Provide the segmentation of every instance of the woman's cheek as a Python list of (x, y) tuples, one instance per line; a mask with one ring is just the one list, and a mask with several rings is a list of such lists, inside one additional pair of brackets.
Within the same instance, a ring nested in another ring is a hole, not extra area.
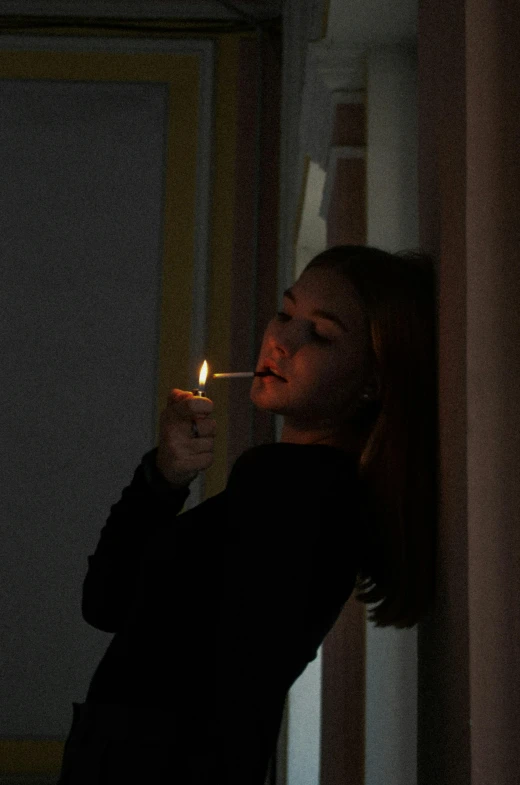
[(329, 355), (327, 361), (313, 364), (309, 370), (314, 383), (315, 393), (332, 398), (341, 398), (354, 384), (356, 376), (355, 370), (344, 363), (344, 357), (333, 355)]

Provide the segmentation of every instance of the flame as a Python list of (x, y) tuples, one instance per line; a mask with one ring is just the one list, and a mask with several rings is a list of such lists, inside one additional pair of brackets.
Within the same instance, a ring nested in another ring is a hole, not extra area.
[(203, 389), (205, 387), (208, 374), (208, 364), (206, 360), (202, 363), (201, 369), (199, 375), (199, 388)]

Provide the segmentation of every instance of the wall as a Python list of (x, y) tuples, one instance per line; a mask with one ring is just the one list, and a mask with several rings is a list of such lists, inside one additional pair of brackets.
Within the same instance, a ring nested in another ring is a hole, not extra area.
[[(168, 268), (170, 247), (161, 230), (174, 214), (185, 235), (169, 231), (176, 249), (193, 248), (191, 199), (195, 202), (197, 138), (197, 55), (193, 55), (189, 97), (179, 105), (186, 70), (176, 79), (177, 98), (170, 104), (164, 74), (154, 74), (150, 55), (136, 51), (130, 64), (113, 45), (111, 57), (95, 54), (47, 52), (28, 53), (18, 38), (18, 52), (0, 52), (4, 114), (3, 167), (10, 175), (3, 211), (7, 281), (2, 290), (6, 320), (4, 355), (7, 371), (2, 393), (10, 398), (3, 410), (6, 445), (3, 468), (5, 501), (2, 505), (9, 557), (3, 584), (13, 626), (3, 645), (2, 734), (8, 737), (62, 737), (70, 721), (70, 703), (83, 700), (91, 671), (108, 643), (106, 634), (84, 628), (80, 613), (81, 588), (88, 553), (92, 552), (108, 510), (130, 478), (142, 454), (153, 446), (155, 438), (161, 316), (161, 279)], [(183, 147), (186, 180), (179, 180), (182, 166), (165, 186), (165, 174), (171, 175), (170, 158), (178, 143)], [(169, 137), (170, 116), (182, 111), (191, 142), (180, 131)], [(174, 186), (184, 190), (185, 216), (170, 197)], [(176, 319), (190, 313), (189, 300), (176, 300)], [(191, 282), (190, 255), (178, 271)], [(176, 74), (175, 54), (170, 55), (169, 74)], [(146, 63), (148, 75), (135, 82)]]
[(520, 590), (519, 534), (520, 404), (514, 391), (520, 370), (519, 276), (516, 261), (520, 239), (518, 216), (520, 178), (518, 148), (520, 107), (519, 68), (517, 53), (520, 24), (518, 4), (458, 0), (454, 2), (424, 2), (421, 7), (419, 36), (421, 232), (422, 242), (437, 256), (439, 267), (439, 343), (441, 458), (441, 510), (438, 539), (437, 597), (435, 613), (421, 631), (419, 782), (423, 785), (443, 783), (508, 785), (518, 779), (520, 719), (520, 622), (514, 599)]

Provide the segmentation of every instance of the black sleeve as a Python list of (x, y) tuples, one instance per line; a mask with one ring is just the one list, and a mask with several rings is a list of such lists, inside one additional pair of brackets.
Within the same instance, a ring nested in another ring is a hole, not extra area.
[(355, 531), (356, 527), (354, 465), (339, 451), (328, 447), (276, 444), (252, 448), (242, 455), (233, 467), (224, 492), (179, 515), (185, 496), (164, 488), (153, 493), (140, 466), (133, 480), (111, 512), (94, 555), (89, 558), (89, 569), (84, 583), (83, 610), (85, 620), (99, 629), (114, 632), (127, 622), (130, 606), (136, 601), (136, 584), (141, 566), (144, 579), (134, 630), (149, 642), (154, 635), (167, 639), (172, 633), (193, 661), (195, 641), (204, 660), (208, 639), (214, 643), (227, 702), (231, 706), (230, 685), (237, 686), (237, 711), (243, 694), (261, 699), (262, 690), (274, 688), (274, 679), (281, 679), (287, 689), (317, 650), (351, 592), (354, 581), (356, 560)]
[[(160, 657), (166, 671), (172, 648), (167, 639), (173, 640), (177, 657), (186, 657), (186, 670), (198, 666), (198, 685), (206, 673), (208, 690), (215, 684), (224, 692), (214, 701), (243, 717), (245, 698), (249, 702), (248, 717), (255, 699), (260, 707), (268, 691), (283, 695), (316, 653), (353, 589), (358, 555), (356, 551), (355, 462), (338, 450), (323, 446), (272, 444), (249, 449), (235, 463), (224, 492), (179, 515), (174, 526), (162, 528), (153, 539), (144, 560), (141, 600), (132, 624), (133, 647), (142, 646), (143, 659), (152, 647), (156, 665)], [(214, 682), (207, 674), (214, 668)]]
[(229, 628), (237, 627), (236, 619), (240, 619), (242, 641), (249, 638), (249, 646), (258, 662), (263, 662), (266, 674), (283, 673), (288, 687), (316, 654), (317, 649), (336, 619), (353, 588), (357, 567), (356, 536), (357, 529), (355, 463), (334, 447), (276, 444), (253, 448), (242, 455), (233, 468), (227, 485), (229, 525), (233, 529), (236, 546), (236, 564), (230, 565), (228, 573), (233, 582), (228, 591)]
[(82, 603), (82, 615), (90, 625), (107, 632), (116, 632), (126, 621), (130, 605), (134, 600), (140, 561), (142, 551), (153, 534), (162, 528), (169, 528), (182, 508), (189, 494), (189, 489), (174, 490), (156, 469), (155, 464), (156, 449), (146, 454), (135, 472), (130, 485), (123, 490), (121, 498), (111, 509), (94, 554), (88, 557), (88, 570), (83, 584)]

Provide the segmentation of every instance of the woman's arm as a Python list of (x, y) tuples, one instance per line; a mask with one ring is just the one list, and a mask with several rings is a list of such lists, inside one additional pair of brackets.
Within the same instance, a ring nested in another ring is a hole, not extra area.
[(129, 609), (135, 600), (136, 583), (143, 550), (154, 533), (165, 527), (171, 527), (175, 518), (181, 510), (189, 494), (188, 486), (175, 489), (164, 479), (155, 466), (156, 448), (145, 455), (137, 469), (129, 486), (124, 489), (120, 500), (112, 507), (94, 554), (88, 557), (88, 570), (83, 584), (82, 607), (83, 618), (91, 625), (106, 632), (116, 632), (126, 621)]
[[(214, 405), (209, 399), (196, 397), (191, 392), (174, 389), (168, 395), (166, 407), (161, 414), (158, 447), (146, 455), (138, 468), (130, 485), (125, 489), (119, 502), (113, 506), (94, 555), (89, 557), (89, 565), (83, 588), (82, 611), (84, 619), (94, 627), (109, 632), (116, 632), (125, 624), (136, 601), (143, 552), (154, 532), (171, 526), (172, 520), (181, 510), (189, 492), (188, 486), (198, 473), (211, 465), (216, 424), (210, 417)], [(193, 423), (197, 423), (197, 438), (194, 438)]]

